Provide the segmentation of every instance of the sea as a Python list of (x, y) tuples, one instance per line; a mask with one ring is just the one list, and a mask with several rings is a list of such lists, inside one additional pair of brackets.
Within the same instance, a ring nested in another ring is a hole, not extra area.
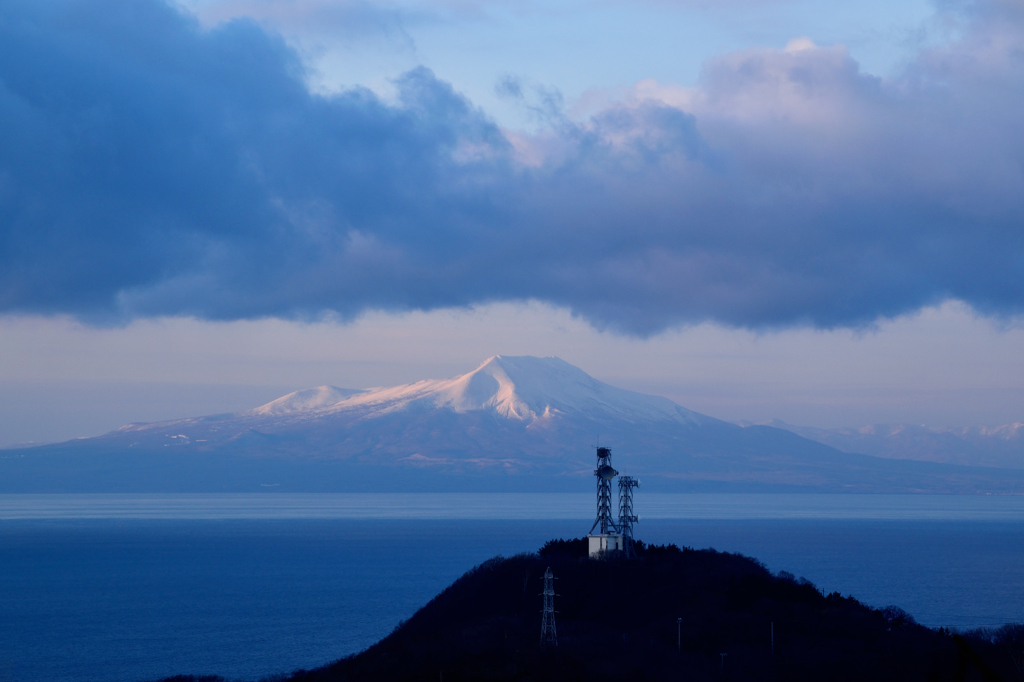
[[(232, 680), (257, 680), (323, 664), (362, 650), (383, 637), (465, 571), (494, 556), (534, 551), (549, 539), (581, 537), (589, 531), (595, 511), (593, 494), (375, 494), (267, 495), (0, 495), (0, 681), (139, 682), (180, 674), (219, 675)], [(968, 629), (1024, 621), (1024, 498), (1007, 496), (658, 494), (636, 493), (637, 537), (647, 542), (742, 553), (760, 560), (770, 570), (807, 578), (826, 593), (836, 591), (875, 606), (897, 605), (928, 626)]]

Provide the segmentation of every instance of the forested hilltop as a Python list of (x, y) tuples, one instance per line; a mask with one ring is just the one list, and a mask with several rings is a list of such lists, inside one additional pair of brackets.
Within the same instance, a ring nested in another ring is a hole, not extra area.
[[(638, 543), (638, 558), (627, 560), (614, 556), (601, 560), (586, 559), (586, 539), (549, 541), (538, 553), (489, 560), (461, 577), (387, 637), (365, 651), (312, 671), (300, 671), (283, 678), (293, 682), (364, 680), (441, 680), (448, 682), (487, 680), (952, 680), (1018, 680), (1023, 678), (1024, 625), (960, 634), (925, 628), (898, 608), (873, 609), (837, 593), (825, 595), (811, 583), (784, 573), (773, 575), (756, 560), (736, 554)], [(548, 566), (556, 577), (557, 646), (540, 645), (543, 574)]]

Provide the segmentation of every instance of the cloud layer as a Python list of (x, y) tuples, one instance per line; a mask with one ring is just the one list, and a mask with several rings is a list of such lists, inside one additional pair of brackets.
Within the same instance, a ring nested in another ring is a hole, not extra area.
[(9, 2), (0, 11), (0, 312), (68, 313), (96, 322), (154, 315), (191, 315), (204, 318), (355, 316), (368, 309), (408, 310), (534, 299), (568, 307), (595, 324), (641, 335), (704, 319), (753, 328), (805, 324), (827, 327), (857, 325), (953, 297), (989, 315), (1017, 315), (1024, 310), (1024, 9), (1020, 2), (985, 1), (962, 12), (963, 36), (956, 44), (922, 53), (899, 78), (883, 80), (862, 73), (843, 49), (794, 40), (785, 50), (753, 49), (709, 60), (700, 87), (684, 91), (646, 82), (581, 123), (553, 114), (548, 129), (530, 137), (508, 133), (426, 68), (397, 78), (398, 101), (387, 103), (366, 89), (321, 96), (306, 89), (302, 62), (282, 41), (251, 22), (234, 21), (206, 31), (192, 18), (156, 0)]

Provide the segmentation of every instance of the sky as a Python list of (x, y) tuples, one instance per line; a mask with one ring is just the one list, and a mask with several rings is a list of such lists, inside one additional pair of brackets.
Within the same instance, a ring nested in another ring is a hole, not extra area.
[(12, 0), (0, 7), (0, 410), (0, 446), (94, 435), (127, 423), (246, 409), (295, 389), (322, 384), (363, 387), (459, 374), (494, 354), (557, 355), (610, 384), (664, 395), (717, 418), (833, 427), (894, 421), (954, 426), (1022, 420), (1024, 272), (1024, 1), (839, 3), (808, 0), (329, 1), (325, 0), (58, 0), (46, 3)]

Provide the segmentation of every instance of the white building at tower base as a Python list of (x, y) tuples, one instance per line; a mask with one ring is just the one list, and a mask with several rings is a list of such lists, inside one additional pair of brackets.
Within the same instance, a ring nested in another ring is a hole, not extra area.
[(622, 551), (624, 548), (623, 536), (620, 534), (588, 534), (588, 555), (593, 558), (603, 552)]

